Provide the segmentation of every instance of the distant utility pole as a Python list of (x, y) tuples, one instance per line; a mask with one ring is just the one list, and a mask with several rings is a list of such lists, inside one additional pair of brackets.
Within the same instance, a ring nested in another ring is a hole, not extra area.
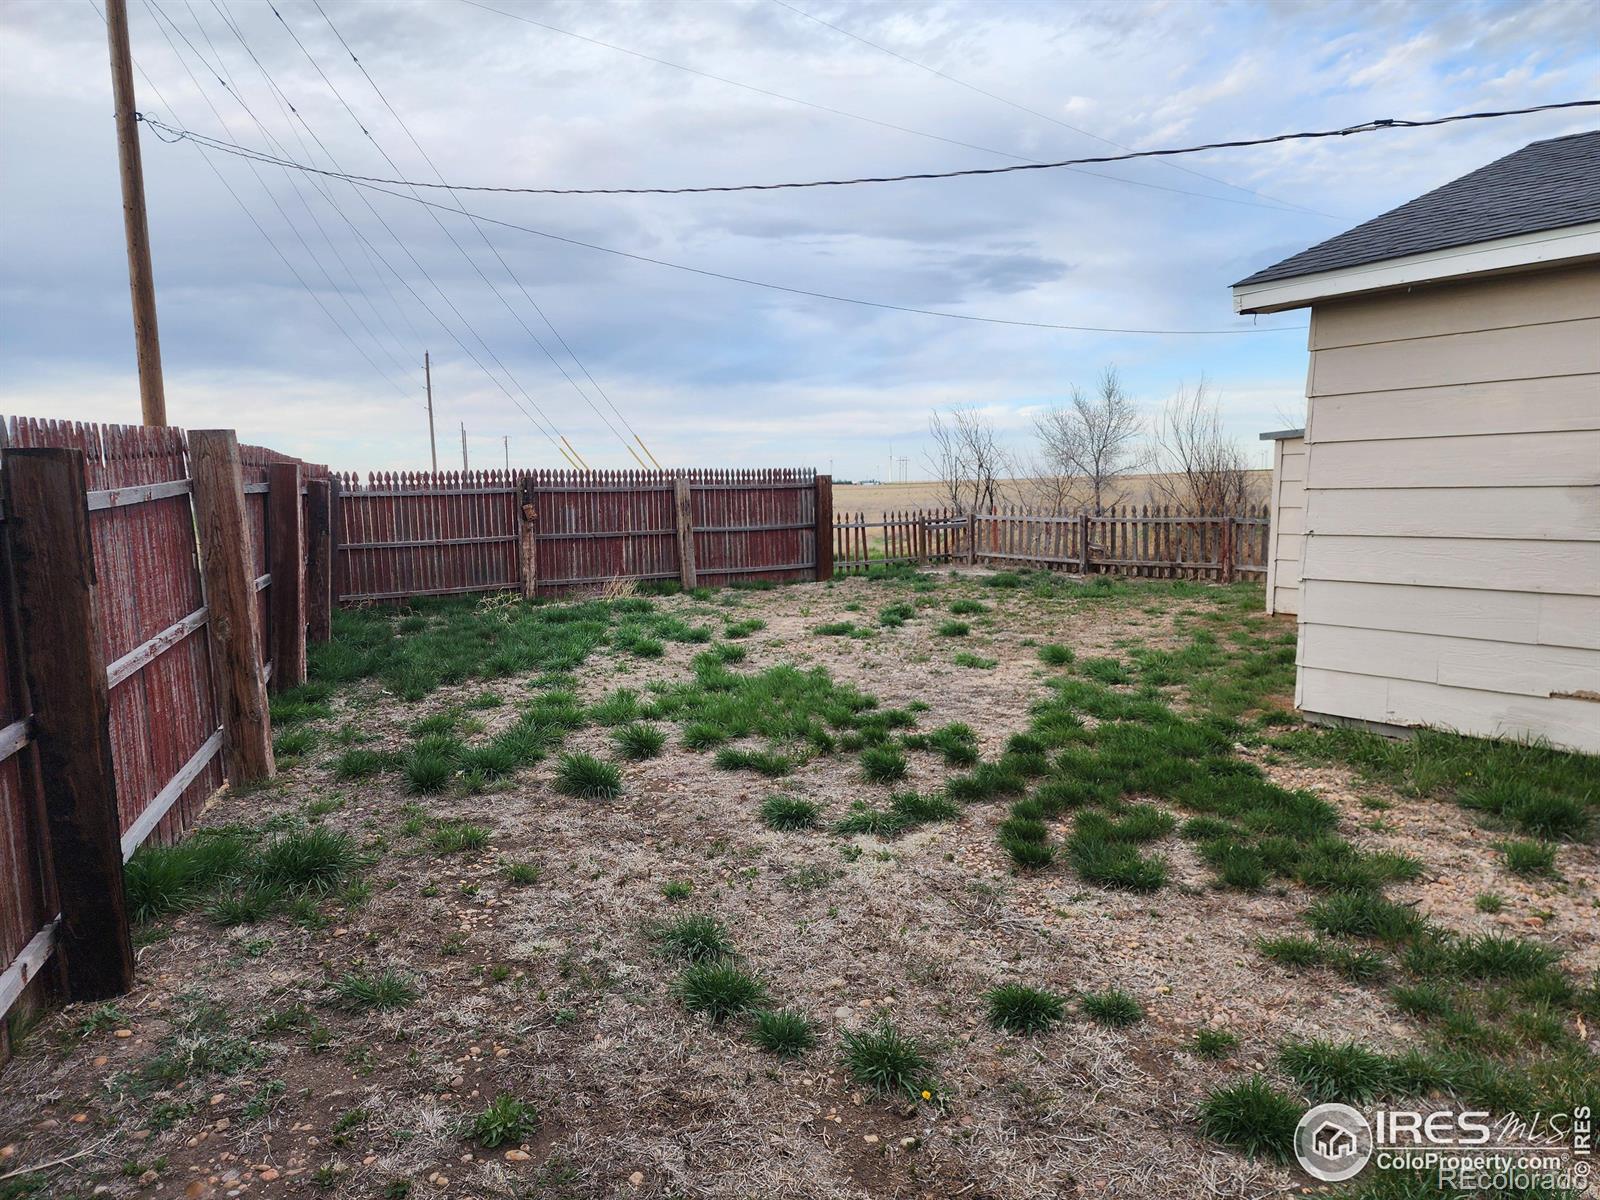
[(127, 251), (143, 424), (165, 427), (167, 419), (138, 130), (128, 26), (126, 0), (107, 0), (106, 13)]
[(509, 437), (503, 434), (503, 442), (505, 454), (505, 469), (508, 474), (510, 469), (509, 464)]
[(431, 387), (431, 366), (429, 353), (425, 352), (424, 360), (425, 370), (425, 378), (432, 473), (437, 476), (438, 466), (433, 405)]
[(464, 422), (460, 426), (461, 448), (462, 454), (463, 472), (469, 471), (467, 444)]

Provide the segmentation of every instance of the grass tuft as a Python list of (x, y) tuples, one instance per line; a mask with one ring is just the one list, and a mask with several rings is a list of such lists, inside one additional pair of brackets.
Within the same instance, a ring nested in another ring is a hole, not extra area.
[(1082, 1008), (1090, 1018), (1100, 1024), (1112, 1027), (1127, 1027), (1144, 1019), (1144, 1010), (1135, 997), (1121, 989), (1109, 989), (1103, 992), (1085, 994), (1081, 1000)]
[(534, 1106), (508, 1093), (501, 1093), (473, 1118), (471, 1125), (471, 1137), (486, 1149), (496, 1149), (504, 1144), (521, 1142), (536, 1130), (538, 1123), (537, 1111)]
[(684, 971), (677, 981), (676, 989), (680, 1000), (689, 1011), (703, 1014), (716, 1022), (762, 1007), (767, 1000), (767, 989), (761, 981), (725, 959), (696, 963)]
[(1302, 1112), (1302, 1106), (1275, 1088), (1261, 1075), (1255, 1074), (1239, 1082), (1213, 1089), (1201, 1103), (1197, 1113), (1202, 1134), (1214, 1141), (1236, 1148), (1252, 1159), (1262, 1157), (1285, 1163), (1292, 1157), (1294, 1132)]
[(656, 757), (662, 750), (666, 741), (666, 733), (656, 726), (642, 723), (631, 723), (622, 726), (615, 731), (613, 739), (619, 753), (629, 760), (640, 761)]
[(933, 1089), (927, 1086), (932, 1065), (930, 1056), (920, 1041), (902, 1034), (888, 1019), (883, 1019), (864, 1030), (842, 1032), (843, 1057), (853, 1076), (860, 1083), (884, 1094), (901, 1094), (914, 1098), (923, 1097)]
[(1018, 984), (1004, 984), (991, 989), (986, 995), (989, 1022), (994, 1028), (1014, 1033), (1032, 1034), (1048, 1029), (1064, 1017), (1065, 1000), (1056, 993)]
[(804, 1014), (792, 1009), (779, 1010), (761, 1010), (754, 1015), (752, 1037), (761, 1048), (780, 1057), (793, 1057), (804, 1053), (815, 1046), (817, 1039), (813, 1024)]
[(615, 765), (582, 753), (568, 753), (561, 756), (557, 766), (556, 781), (557, 790), (565, 795), (588, 800), (610, 800), (620, 795), (622, 789), (620, 771)]
[(773, 829), (790, 831), (814, 828), (818, 822), (819, 808), (815, 803), (796, 797), (778, 794), (767, 797), (761, 805), (760, 813), (764, 822)]
[(335, 1006), (352, 1012), (369, 1011), (387, 1011), (408, 1007), (419, 998), (420, 993), (415, 982), (409, 977), (390, 968), (376, 974), (353, 971), (346, 973), (332, 984), (333, 1002)]
[(656, 924), (650, 931), (650, 935), (661, 953), (690, 962), (705, 962), (732, 956), (735, 948), (726, 926), (715, 917), (705, 914), (689, 914)]

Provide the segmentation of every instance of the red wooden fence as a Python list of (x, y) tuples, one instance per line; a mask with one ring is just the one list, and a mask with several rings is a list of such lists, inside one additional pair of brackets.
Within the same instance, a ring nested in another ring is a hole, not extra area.
[(1195, 515), (1167, 506), (1128, 506), (1091, 514), (1062, 515), (1034, 513), (1015, 506), (961, 516), (948, 509), (890, 512), (871, 522), (861, 514), (837, 514), (833, 523), (836, 570), (861, 571), (888, 564), (950, 561), (1166, 578), (1213, 579), (1230, 582), (1241, 576), (1264, 576), (1269, 552), (1269, 513), (1266, 507), (1248, 509), (1238, 516)]
[[(675, 495), (680, 483), (687, 486), (696, 581), (713, 586), (744, 579), (796, 580), (813, 578), (817, 569), (817, 477), (808, 470), (728, 470), (580, 472), (543, 470), (514, 472), (382, 473), (338, 476), (336, 593), (342, 601), (387, 600), (411, 596), (513, 589), (555, 591), (625, 579), (643, 581), (684, 578)], [(531, 539), (531, 555), (524, 553), (524, 535)]]
[[(179, 429), (104, 425), (11, 418), (0, 429), (4, 444), (21, 448), (73, 448), (84, 455), (98, 618), (110, 697), (110, 735), (115, 786), (125, 858), (150, 837), (167, 842), (183, 831), (222, 782), (221, 735), (206, 626), (184, 433)], [(9, 554), (0, 554), (0, 871), (0, 1016), (8, 1009), (51, 954), (57, 903), (43, 840), (42, 790), (30, 738), (30, 706), (21, 677)], [(266, 462), (285, 460), (274, 452), (250, 446), (240, 453), (257, 511), (251, 533), (257, 563), (264, 563), (267, 534), (264, 511)]]

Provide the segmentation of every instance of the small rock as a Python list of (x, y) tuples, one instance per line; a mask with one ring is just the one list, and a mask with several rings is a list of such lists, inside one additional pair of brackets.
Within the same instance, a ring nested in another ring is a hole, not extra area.
[(275, 1168), (269, 1167), (259, 1172), (259, 1178), (263, 1181), (269, 1182), (277, 1180), (280, 1176), (280, 1172)]
[(629, 1182), (633, 1187), (638, 1187), (642, 1185), (644, 1181), (644, 1177), (643, 1173), (639, 1171), (635, 1171), (629, 1175)]
[(119, 1039), (125, 1039), (132, 1037), (132, 1030), (127, 1028), (119, 1028), (114, 1031), (114, 1036)]
[(877, 1144), (880, 1140), (879, 1136), (875, 1134), (865, 1134), (863, 1140), (868, 1144)]
[(508, 1161), (519, 1162), (528, 1161), (531, 1157), (529, 1153), (519, 1149), (512, 1149), (505, 1152), (504, 1156)]

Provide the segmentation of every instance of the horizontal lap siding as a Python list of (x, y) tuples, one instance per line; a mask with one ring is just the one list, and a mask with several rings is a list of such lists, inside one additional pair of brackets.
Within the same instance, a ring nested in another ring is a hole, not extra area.
[(1588, 267), (1478, 281), (1326, 306), (1313, 311), (1298, 700), (1307, 712), (1396, 724), (1431, 724), (1484, 735), (1543, 736), (1558, 744), (1600, 751), (1600, 686), (1600, 269)]
[(1300, 611), (1299, 591), (1305, 524), (1305, 479), (1307, 459), (1304, 437), (1278, 438), (1274, 444), (1274, 468), (1272, 477), (1267, 581), (1267, 612), (1292, 613)]

